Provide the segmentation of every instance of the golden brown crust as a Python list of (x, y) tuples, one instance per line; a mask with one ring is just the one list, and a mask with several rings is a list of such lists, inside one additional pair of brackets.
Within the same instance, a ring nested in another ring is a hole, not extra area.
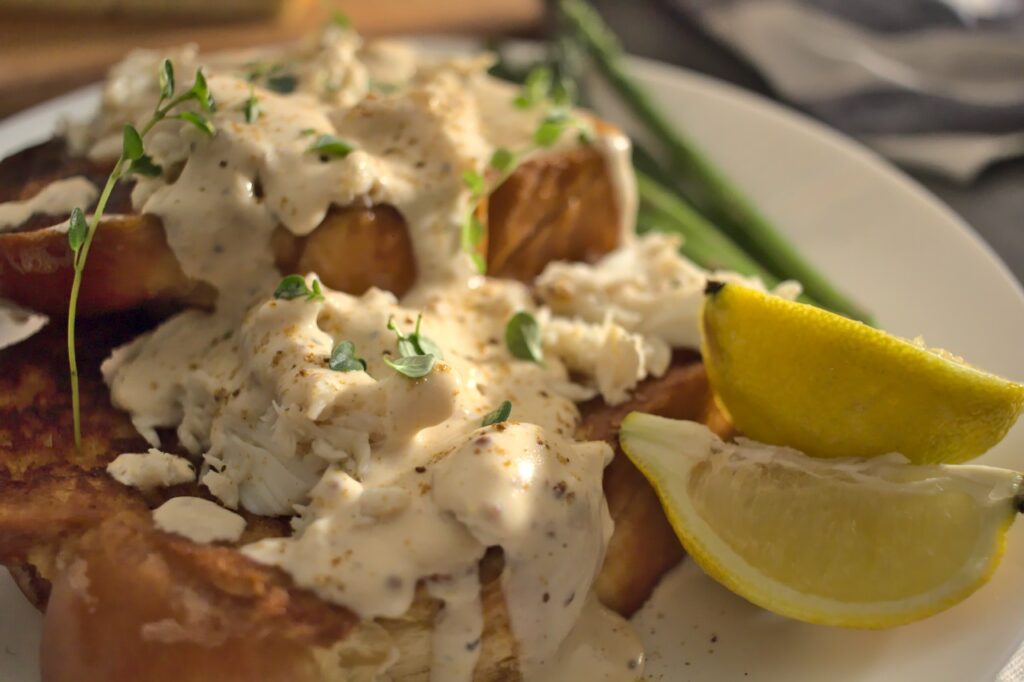
[(703, 365), (690, 356), (677, 358), (676, 363), (663, 377), (648, 380), (640, 385), (630, 400), (613, 408), (597, 401), (582, 405), (581, 438), (609, 441), (616, 450), (616, 456), (605, 471), (604, 488), (615, 530), (607, 549), (605, 562), (595, 584), (595, 591), (603, 603), (624, 616), (630, 616), (643, 605), (664, 574), (681, 561), (685, 553), (669, 523), (651, 486), (618, 446), (618, 432), (622, 419), (631, 411), (642, 411), (673, 418), (700, 421), (723, 437), (730, 433), (731, 426), (715, 404)]
[[(44, 680), (66, 682), (97, 679), (189, 682), (208, 679), (321, 680), (315, 648), (354, 640), (378, 627), (402, 652), (395, 679), (425, 680), (430, 666), (430, 632), (440, 604), (422, 591), (405, 617), (370, 624), (295, 587), (284, 573), (249, 561), (233, 548), (201, 545), (154, 530), (148, 509), (172, 495), (206, 495), (195, 484), (146, 495), (111, 481), (101, 469), (119, 453), (147, 448), (125, 415), (112, 407), (97, 367), (113, 348), (153, 325), (143, 313), (123, 313), (81, 321), (79, 335), (84, 448), (73, 448), (63, 327), (55, 324), (27, 342), (0, 352), (0, 563), (12, 565), (25, 592), (40, 606), (49, 596), (44, 637)], [(614, 187), (599, 151), (586, 147), (527, 162), (493, 194), (488, 203), (491, 227), (487, 248), (490, 274), (530, 280), (552, 259), (592, 260), (615, 247), (619, 233)], [(416, 277), (407, 231), (399, 213), (388, 207), (332, 209), (319, 229), (303, 240), (279, 232), (272, 243), (282, 270), (317, 271), (327, 286), (358, 293), (373, 285), (403, 293)], [(204, 293), (187, 282), (170, 253), (158, 219), (130, 216), (105, 221), (95, 244), (101, 265), (87, 271), (83, 313), (128, 309), (162, 298), (182, 300)], [(613, 544), (597, 589), (607, 603), (627, 614), (639, 606), (664, 572), (683, 555), (645, 481), (620, 455), (606, 473), (606, 493), (620, 533), (633, 536)], [(60, 314), (65, 304), (71, 266), (64, 235), (25, 231), (0, 236), (0, 294), (16, 292), (23, 302)], [(510, 682), (521, 679), (494, 551), (480, 566), (485, 623), (477, 682)], [(631, 407), (691, 413), (705, 398), (699, 370), (688, 369), (645, 384)], [(584, 407), (586, 435), (615, 441), (622, 412), (594, 404)], [(41, 171), (21, 188), (22, 195), (72, 167), (48, 157), (32, 161)], [(250, 518), (245, 541), (289, 532), (283, 520)], [(116, 288), (129, 264), (138, 269), (135, 292), (124, 293)], [(173, 434), (165, 434), (165, 449), (175, 451)], [(674, 398), (675, 390), (694, 392), (691, 397)]]
[(332, 208), (318, 228), (307, 237), (297, 238), (283, 228), (278, 228), (272, 237), (277, 267), (281, 272), (316, 273), (328, 287), (359, 295), (374, 286), (400, 295), (409, 290), (415, 281), (417, 272), (410, 239), (404, 220), (397, 210), (389, 206)]
[(621, 232), (615, 188), (604, 157), (594, 146), (582, 146), (554, 154), (550, 154), (524, 163), (488, 199), (489, 236), (487, 257), (489, 274), (529, 282), (540, 273), (549, 262), (562, 260), (593, 262), (617, 247)]
[[(585, 146), (546, 155), (523, 164), (492, 194), (486, 205), (488, 226), (487, 258), (490, 275), (530, 281), (552, 260), (594, 260), (616, 247), (620, 232), (614, 187), (603, 155), (593, 147)], [(281, 272), (316, 272), (327, 287), (359, 295), (373, 285), (401, 295), (411, 288), (417, 272), (405, 220), (392, 206), (331, 208), (321, 225), (309, 236), (298, 238), (279, 228), (270, 240)], [(110, 215), (119, 212), (132, 213), (123, 186), (100, 223), (86, 268), (78, 309), (81, 316), (126, 310), (154, 301), (174, 301), (194, 305), (210, 305), (215, 295), (210, 288), (186, 278), (168, 245), (161, 221), (152, 215)], [(33, 217), (17, 231), (0, 233), (0, 296), (51, 315), (65, 315), (73, 274), (72, 255), (64, 232), (37, 228), (67, 220), (67, 215)], [(0, 187), (5, 177), (17, 187), (7, 191), (15, 198), (29, 197), (51, 181), (82, 171), (102, 185), (102, 166), (69, 157), (52, 141), (0, 162)]]

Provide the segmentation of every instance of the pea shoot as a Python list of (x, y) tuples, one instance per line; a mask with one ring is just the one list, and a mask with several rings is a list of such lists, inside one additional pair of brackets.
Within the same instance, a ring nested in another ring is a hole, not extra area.
[[(208, 116), (216, 110), (215, 99), (201, 70), (197, 70), (191, 87), (177, 96), (173, 63), (167, 58), (161, 63), (158, 73), (159, 96), (152, 115), (140, 129), (127, 122), (122, 130), (122, 150), (102, 190), (92, 215), (87, 219), (82, 208), (76, 207), (71, 213), (68, 232), (68, 243), (73, 255), (74, 272), (69, 300), (67, 326), (67, 345), (72, 401), (74, 440), (76, 448), (81, 448), (82, 440), (79, 377), (76, 352), (75, 331), (77, 307), (81, 289), (84, 270), (92, 243), (112, 192), (118, 181), (131, 174), (153, 177), (161, 175), (163, 169), (145, 152), (144, 139), (157, 123), (168, 118), (185, 121), (207, 136), (214, 136), (216, 131)], [(174, 111), (190, 101), (195, 104), (199, 110)]]

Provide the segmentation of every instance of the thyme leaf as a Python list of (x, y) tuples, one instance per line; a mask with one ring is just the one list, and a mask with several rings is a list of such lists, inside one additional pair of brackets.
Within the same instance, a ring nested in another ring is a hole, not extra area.
[(416, 355), (400, 357), (392, 360), (386, 356), (383, 358), (385, 363), (397, 372), (409, 378), (420, 378), (430, 373), (435, 363), (435, 356), (428, 354), (426, 355)]
[(484, 416), (480, 425), (484, 427), (500, 423), (507, 421), (511, 414), (512, 404), (509, 400), (504, 400), (497, 409)]
[(317, 137), (313, 144), (309, 147), (307, 151), (318, 154), (322, 157), (335, 158), (344, 158), (356, 149), (355, 147), (341, 138), (334, 135), (322, 134)]
[(327, 364), (331, 370), (343, 372), (358, 371), (364, 371), (368, 368), (366, 362), (361, 358), (357, 357), (354, 343), (352, 341), (344, 340), (337, 343), (333, 349)]
[(176, 118), (189, 123), (206, 135), (212, 137), (215, 133), (215, 129), (212, 123), (203, 116), (197, 113), (189, 111), (185, 111), (176, 115)]
[(543, 360), (540, 327), (535, 317), (527, 311), (520, 311), (511, 317), (506, 326), (505, 336), (506, 344), (510, 353), (516, 358), (542, 364)]
[(242, 109), (245, 121), (250, 124), (255, 122), (262, 114), (262, 107), (253, 89), (250, 89), (250, 94), (244, 103)]
[(311, 286), (307, 284), (306, 280), (303, 276), (296, 274), (284, 276), (277, 286), (273, 294), (275, 299), (292, 300), (299, 298), (305, 298), (306, 301), (321, 301), (325, 300), (319, 280), (314, 279)]
[(69, 222), (68, 237), (69, 246), (73, 252), (77, 255), (85, 241), (88, 231), (88, 226), (81, 208), (76, 207), (72, 211)]
[(154, 162), (149, 155), (144, 153), (139, 157), (131, 161), (125, 173), (153, 177), (159, 176), (162, 172), (162, 167)]
[[(128, 174), (157, 175), (162, 171), (145, 152), (144, 139), (156, 124), (168, 117), (175, 108), (191, 100), (196, 100), (203, 111), (212, 112), (215, 108), (213, 96), (201, 71), (197, 69), (195, 81), (189, 90), (174, 98), (175, 87), (173, 62), (165, 58), (161, 63), (158, 73), (160, 94), (148, 122), (139, 128), (126, 124), (123, 129), (122, 152), (111, 171), (96, 203), (95, 208), (88, 221), (80, 207), (73, 210), (69, 221), (68, 244), (74, 255), (73, 261), (74, 271), (68, 305), (67, 326), (67, 349), (71, 391), (74, 440), (76, 448), (81, 448), (82, 439), (79, 379), (76, 348), (76, 333), (77, 307), (82, 285), (83, 275), (91, 245), (114, 188), (118, 181)], [(190, 112), (182, 112), (174, 116), (192, 123), (210, 135), (214, 133), (213, 127), (203, 116)]]

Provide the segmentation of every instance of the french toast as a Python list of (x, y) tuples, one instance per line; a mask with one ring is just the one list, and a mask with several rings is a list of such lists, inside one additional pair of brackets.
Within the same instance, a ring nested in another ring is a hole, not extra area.
[[(683, 554), (651, 488), (617, 448), (618, 424), (633, 409), (700, 420), (726, 433), (698, 357), (661, 333), (640, 332), (633, 318), (551, 307), (533, 281), (558, 260), (580, 265), (559, 277), (588, 279), (590, 312), (615, 291), (650, 292), (642, 277), (661, 277), (656, 290), (700, 302), (703, 273), (681, 259), (676, 241), (632, 236), (635, 196), (625, 135), (593, 117), (548, 100), (533, 102), (486, 75), (486, 58), (405, 61), (404, 52), (363, 45), (347, 27), (328, 27), (318, 41), (272, 53), (270, 65), (235, 56), (203, 63), (187, 49), (178, 55), (197, 72), (193, 88), (177, 99), (171, 62), (140, 52), (114, 69), (97, 118), (0, 163), (0, 295), (52, 316), (51, 326), (0, 355), (0, 562), (10, 567), (27, 597), (45, 612), (42, 663), (45, 682), (218, 679), (530, 681), (568, 664), (587, 623), (598, 623), (613, 643), (595, 663), (619, 680), (633, 680), (642, 666), (641, 647), (626, 622)], [(140, 119), (160, 94), (144, 174), (121, 177), (104, 207), (100, 191), (118, 137), (136, 163), (144, 135), (120, 121)], [(87, 250), (72, 252), (77, 239), (73, 206), (99, 214)], [(62, 324), (76, 267), (82, 277), (75, 336), (69, 340)], [(620, 285), (622, 259), (659, 265)], [(68, 374), (68, 343), (79, 349), (77, 390)], [(80, 409), (82, 440), (77, 446), (73, 410)]]
[[(590, 147), (578, 147), (524, 162), (493, 192), (486, 204), (488, 235), (482, 247), (486, 255), (489, 274), (530, 282), (552, 260), (593, 261), (615, 248), (619, 235), (615, 195), (602, 154)], [(183, 303), (210, 307), (216, 292), (186, 276), (168, 245), (159, 217), (133, 213), (130, 201), (131, 182), (118, 184), (107, 207), (110, 215), (101, 222), (93, 247), (95, 252), (86, 267), (78, 308), (82, 316), (135, 308), (143, 303)], [(416, 280), (416, 266), (404, 219), (392, 206), (333, 207), (318, 228), (307, 236), (297, 237), (281, 227), (271, 235), (276, 265), (283, 272), (316, 272), (326, 286), (357, 295), (374, 286), (403, 295)], [(52, 316), (65, 314), (73, 275), (72, 256), (64, 231), (41, 228), (66, 222), (68, 214), (36, 214), (12, 229), (0, 232), (0, 296)], [(71, 156), (60, 138), (29, 148), (0, 161), (0, 202), (29, 199), (54, 181), (81, 175), (100, 185), (112, 165)]]
[[(103, 468), (121, 452), (144, 451), (147, 445), (124, 414), (112, 406), (98, 366), (113, 348), (152, 326), (156, 320), (141, 311), (92, 318), (81, 323), (81, 384), (85, 438), (82, 449), (75, 450), (71, 425), (63, 330), (55, 324), (0, 355), (0, 561), (11, 568), (29, 599), (46, 612), (46, 641), (57, 653), (45, 658), (57, 665), (87, 648), (99, 658), (121, 661), (122, 668), (101, 670), (111, 681), (135, 679), (145, 671), (177, 669), (176, 681), (190, 680), (187, 671), (151, 663), (162, 658), (193, 661), (198, 675), (209, 674), (208, 660), (192, 656), (190, 646), (163, 649), (139, 642), (138, 657), (116, 658), (113, 653), (124, 649), (125, 636), (155, 619), (176, 618), (200, 640), (217, 642), (218, 679), (245, 679), (253, 671), (235, 663), (258, 650), (308, 655), (309, 645), (330, 648), (359, 626), (353, 615), (294, 586), (286, 575), (251, 561), (230, 548), (205, 546), (154, 529), (147, 511), (175, 495), (204, 495), (195, 484), (145, 493), (112, 481)], [(597, 595), (608, 606), (627, 616), (644, 603), (664, 573), (684, 557), (650, 485), (621, 453), (606, 470), (604, 486), (615, 528), (596, 587)], [(629, 402), (611, 408), (597, 399), (581, 406), (583, 437), (616, 443), (619, 422), (632, 409), (702, 421), (723, 435), (730, 427), (713, 403), (704, 371), (694, 354), (680, 353), (666, 375), (643, 383)], [(475, 679), (488, 682), (519, 679), (511, 636), (502, 620), (503, 603), (493, 564), (501, 558), (489, 554), (482, 567), (485, 611), (484, 663)], [(94, 628), (69, 629), (63, 621), (83, 618), (66, 573), (76, 560), (95, 566), (100, 584), (111, 585), (117, 638)], [(424, 679), (429, 666), (429, 633), (437, 602), (422, 594), (409, 616), (382, 625), (406, 645), (396, 679)], [(247, 515), (250, 523), (242, 542), (290, 532), (284, 520)], [(222, 614), (217, 622), (206, 622), (181, 611), (182, 604)], [(141, 595), (166, 595), (166, 602), (152, 604), (153, 612), (130, 608)], [(161, 564), (140, 575), (136, 567), (144, 556)], [(199, 597), (181, 602), (182, 590), (193, 590)], [(54, 605), (46, 604), (54, 582), (58, 585)], [(47, 679), (73, 679), (56, 670)]]

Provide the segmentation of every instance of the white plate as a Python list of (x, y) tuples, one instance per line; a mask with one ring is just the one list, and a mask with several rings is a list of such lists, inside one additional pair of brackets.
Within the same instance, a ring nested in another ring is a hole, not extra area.
[[(678, 122), (816, 264), (876, 315), (882, 327), (905, 336), (923, 335), (929, 344), (944, 347), (983, 367), (1019, 381), (1024, 379), (1024, 294), (1003, 265), (961, 220), (907, 177), (851, 141), (777, 105), (714, 80), (661, 64), (635, 59), (633, 69)], [(769, 615), (725, 591), (688, 563), (666, 580), (635, 621), (649, 646), (652, 680), (875, 681), (965, 682), (993, 680), (1024, 638), (1024, 524), (1016, 525), (1007, 555), (994, 580), (965, 603), (922, 623), (884, 632), (859, 632), (806, 625)], [(5, 576), (0, 579), (0, 681), (28, 682), (37, 680), (38, 618)], [(59, 116), (88, 114), (96, 104), (96, 89), (83, 89), (0, 123), (0, 157), (49, 136)], [(985, 463), (1021, 467), (1024, 429), (1018, 426), (1000, 446), (980, 460)]]

